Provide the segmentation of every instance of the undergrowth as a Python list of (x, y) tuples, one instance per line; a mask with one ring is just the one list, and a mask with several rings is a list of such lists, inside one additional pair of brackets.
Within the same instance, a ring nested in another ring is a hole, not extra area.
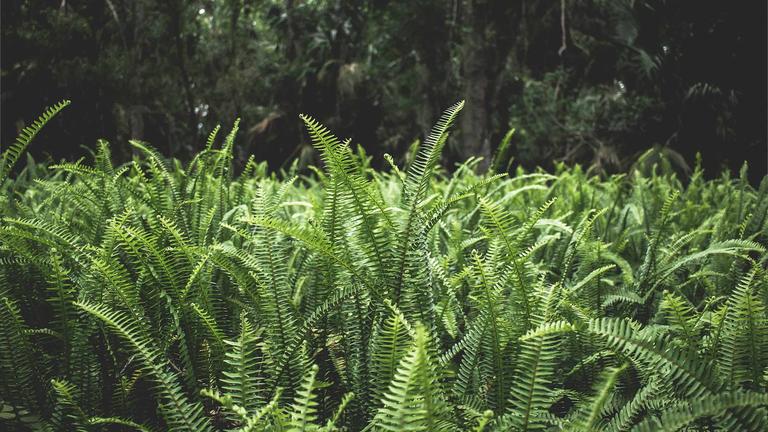
[(234, 128), (222, 138), (214, 129), (205, 148), (187, 164), (163, 157), (147, 143), (132, 141), (136, 156), (130, 163), (114, 165), (107, 142), (99, 142), (91, 158), (52, 165), (30, 163), (11, 179), (13, 168), (38, 130), (66, 104), (51, 108), (3, 153), (0, 241), (0, 427), (23, 430), (315, 431), (602, 430), (765, 430), (768, 374), (768, 285), (766, 275), (768, 180), (755, 191), (745, 176), (707, 181), (699, 168), (684, 184), (673, 175), (635, 172), (601, 179), (561, 165), (555, 173), (518, 171), (511, 176), (476, 173), (477, 160), (469, 160), (450, 173), (438, 166), (449, 128), (463, 104), (454, 105), (443, 114), (409, 166), (371, 170), (368, 156), (354, 150), (309, 116), (301, 117), (324, 164), (310, 174), (269, 173), (264, 164), (251, 160), (239, 174), (232, 169)]

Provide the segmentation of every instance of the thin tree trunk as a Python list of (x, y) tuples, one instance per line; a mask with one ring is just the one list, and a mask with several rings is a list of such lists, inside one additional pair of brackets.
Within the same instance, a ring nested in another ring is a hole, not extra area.
[(483, 37), (486, 30), (486, 26), (480, 11), (476, 10), (472, 0), (466, 0), (464, 6), (466, 27), (469, 31), (465, 32), (462, 50), (462, 63), (463, 93), (466, 100), (464, 111), (460, 118), (460, 147), (459, 154), (464, 159), (473, 156), (484, 158), (478, 167), (483, 171), (490, 162), (490, 121), (488, 109), (490, 102), (490, 89), (488, 48)]
[(194, 99), (192, 93), (192, 84), (186, 63), (186, 54), (183, 38), (183, 20), (184, 4), (181, 2), (176, 2), (172, 11), (171, 25), (178, 58), (178, 64), (181, 76), (185, 100), (188, 112), (188, 121), (191, 134), (196, 138), (198, 134), (196, 114), (194, 112)]

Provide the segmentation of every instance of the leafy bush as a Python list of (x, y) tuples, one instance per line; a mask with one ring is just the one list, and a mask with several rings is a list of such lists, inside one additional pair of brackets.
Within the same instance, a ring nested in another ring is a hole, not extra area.
[[(347, 430), (585, 430), (766, 430), (768, 332), (766, 262), (768, 180), (756, 191), (742, 178), (705, 181), (699, 168), (685, 185), (672, 175), (636, 172), (602, 179), (588, 175), (579, 167), (558, 166), (555, 174), (518, 171), (514, 177), (476, 173), (472, 159), (448, 173), (438, 166), (447, 131), (463, 104), (456, 104), (444, 113), (407, 168), (378, 171), (311, 117), (301, 116), (325, 165), (310, 175), (268, 174), (264, 165), (251, 160), (240, 174), (230, 168), (237, 125), (222, 139), (212, 132), (205, 148), (187, 165), (164, 158), (145, 142), (130, 142), (140, 156), (118, 167), (112, 163), (108, 143), (100, 142), (91, 162), (77, 161), (44, 166), (32, 164), (4, 184), (0, 238), (0, 426), (24, 430), (316, 431)], [(3, 155), (3, 172), (9, 172), (29, 140), (25, 138)], [(37, 128), (56, 112), (47, 112)]]
[(637, 156), (638, 150), (655, 144), (645, 129), (654, 122), (654, 107), (652, 99), (626, 90), (623, 82), (615, 81), (613, 85), (579, 86), (581, 79), (563, 70), (545, 74), (541, 80), (525, 79), (521, 98), (515, 98), (512, 106), (510, 124), (518, 129), (517, 159), (527, 165), (534, 165), (539, 161), (557, 160), (586, 163), (601, 171), (615, 172), (627, 166)]

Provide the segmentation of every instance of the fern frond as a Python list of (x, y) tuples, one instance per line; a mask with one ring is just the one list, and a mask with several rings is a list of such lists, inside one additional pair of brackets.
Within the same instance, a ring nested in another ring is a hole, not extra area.
[(207, 419), (203, 416), (203, 407), (198, 403), (190, 402), (182, 391), (176, 375), (169, 371), (169, 367), (160, 354), (152, 345), (139, 324), (133, 321), (127, 314), (113, 310), (103, 305), (83, 301), (75, 303), (77, 306), (109, 327), (122, 339), (126, 342), (140, 359), (156, 384), (156, 390), (160, 399), (160, 410), (170, 431), (187, 431), (191, 432), (206, 431), (213, 431)]
[(428, 342), (426, 330), (419, 325), (415, 331), (414, 341), (409, 351), (401, 360), (396, 373), (391, 382), (388, 389), (381, 402), (382, 406), (379, 410), (374, 422), (376, 430), (399, 432), (404, 431), (451, 431), (455, 429), (440, 388), (436, 369), (427, 347)]
[(688, 398), (694, 398), (713, 393), (718, 391), (720, 386), (709, 373), (710, 366), (702, 361), (695, 361), (682, 352), (674, 348), (669, 339), (665, 337), (657, 338), (646, 336), (636, 329), (637, 325), (625, 319), (607, 318), (599, 318), (589, 322), (588, 330), (603, 339), (608, 346), (626, 355), (639, 364), (663, 374), (677, 385), (677, 390), (684, 396)]
[(20, 134), (16, 139), (15, 142), (2, 153), (2, 158), (0, 162), (0, 184), (3, 184), (21, 155), (34, 138), (47, 123), (57, 114), (72, 102), (68, 100), (63, 100), (46, 109), (43, 114), (39, 117), (29, 126), (23, 128)]
[(259, 381), (264, 369), (259, 348), (258, 332), (254, 330), (250, 322), (246, 317), (241, 316), (240, 333), (237, 339), (233, 341), (224, 341), (231, 349), (225, 353), (225, 361), (227, 368), (223, 371), (222, 386), (225, 395), (231, 399), (232, 403), (248, 411), (252, 411), (264, 401), (263, 391), (265, 386)]
[[(740, 392), (730, 392), (713, 395), (708, 395), (694, 400), (676, 404), (666, 409), (657, 417), (651, 417), (638, 424), (631, 430), (640, 432), (667, 431), (676, 431), (703, 417), (718, 417), (730, 410), (741, 408), (753, 409), (753, 422), (749, 430), (765, 430), (766, 422), (764, 409), (768, 404), (768, 395), (762, 393)], [(727, 423), (722, 423), (723, 419), (716, 419), (728, 430), (735, 430)]]
[(552, 323), (546, 323), (537, 328), (530, 331), (521, 339), (522, 343), (515, 373), (515, 380), (511, 385), (510, 409), (506, 417), (515, 430), (539, 430), (544, 428), (548, 422), (545, 415), (552, 402), (550, 398), (550, 387), (555, 370), (555, 362), (557, 358), (557, 351), (560, 341), (560, 334), (571, 329), (567, 322), (560, 321)]
[(373, 335), (371, 345), (371, 367), (372, 381), (376, 386), (373, 391), (374, 396), (379, 399), (383, 397), (389, 383), (395, 375), (398, 366), (411, 344), (413, 330), (402, 313), (386, 299), (386, 304), (389, 310), (389, 314), (381, 323)]
[(615, 396), (614, 387), (620, 374), (626, 369), (627, 365), (616, 368), (609, 368), (604, 372), (602, 377), (598, 382), (595, 395), (589, 400), (584, 402), (582, 407), (577, 408), (577, 415), (571, 422), (574, 430), (583, 431), (591, 431), (604, 429), (603, 422), (604, 412), (610, 400)]
[(0, 379), (0, 389), (2, 389), (2, 400), (11, 405), (14, 417), (22, 417), (25, 411), (33, 413), (37, 415), (41, 414), (39, 401), (36, 394), (35, 372), (33, 368), (34, 362), (32, 357), (34, 353), (25, 333), (27, 327), (22, 318), (17, 303), (5, 296), (0, 296)]
[(316, 428), (318, 403), (316, 399), (317, 397), (315, 393), (318, 384), (316, 380), (316, 376), (318, 372), (318, 366), (314, 365), (302, 381), (301, 388), (297, 391), (295, 400), (290, 409), (290, 420), (287, 431), (292, 432), (302, 432)]
[(718, 358), (718, 367), (723, 380), (730, 389), (736, 389), (745, 384), (755, 388), (762, 388), (763, 381), (761, 372), (768, 366), (768, 312), (765, 305), (753, 292), (754, 286), (760, 282), (757, 276), (758, 268), (753, 268), (741, 280), (732, 293), (727, 303), (722, 332), (719, 336)]

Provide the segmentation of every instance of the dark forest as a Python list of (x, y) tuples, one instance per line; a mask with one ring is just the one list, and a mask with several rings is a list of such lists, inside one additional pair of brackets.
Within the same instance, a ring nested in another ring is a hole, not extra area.
[(537, 1), (527, 0), (505, 1), (262, 1), (31, 0), (2, 2), (2, 143), (9, 141), (45, 107), (63, 99), (74, 100), (66, 119), (58, 119), (43, 132), (55, 139), (48, 145), (30, 149), (40, 157), (79, 157), (101, 137), (113, 143), (114, 153), (124, 159), (130, 155), (127, 139), (140, 139), (156, 145), (163, 153), (189, 161), (215, 125), (241, 119), (242, 132), (235, 141), (240, 164), (251, 154), (276, 169), (297, 158), (304, 165), (317, 161), (296, 116), (309, 113), (374, 156), (385, 152), (403, 156), (413, 141), (423, 137), (441, 110), (460, 99), (468, 102), (445, 155), (446, 162), (464, 161), (470, 154), (489, 158), (512, 127), (516, 130), (510, 150), (515, 165), (552, 168), (554, 161), (581, 163), (612, 173), (627, 169), (648, 149), (672, 155), (679, 169), (689, 172), (699, 151), (710, 175), (728, 167), (735, 173), (747, 159), (755, 182), (766, 172), (766, 6), (764, 2), (682, 1)]
[(412, 1), (240, 0), (22, 0), (1, 2), (0, 295), (0, 430), (32, 432), (523, 432), (768, 431), (768, 191), (766, 125), (766, 2), (689, 0), (416, 0)]

